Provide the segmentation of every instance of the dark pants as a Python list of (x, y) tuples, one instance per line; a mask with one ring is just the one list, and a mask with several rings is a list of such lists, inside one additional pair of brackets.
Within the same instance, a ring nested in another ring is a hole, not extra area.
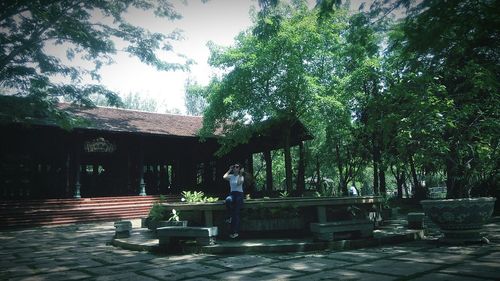
[(227, 210), (231, 217), (231, 233), (238, 233), (240, 228), (240, 210), (243, 204), (243, 200), (244, 194), (241, 192), (232, 191), (225, 201)]

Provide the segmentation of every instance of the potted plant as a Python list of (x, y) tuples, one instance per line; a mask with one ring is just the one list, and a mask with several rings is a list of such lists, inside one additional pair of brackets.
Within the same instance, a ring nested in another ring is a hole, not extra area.
[(186, 227), (188, 222), (187, 220), (180, 220), (179, 212), (174, 209), (172, 209), (171, 212), (171, 214), (169, 218), (166, 222), (162, 221), (159, 225), (158, 227), (169, 226), (181, 226)]
[(179, 212), (172, 208), (170, 216), (167, 214), (167, 210), (163, 204), (164, 199), (161, 195), (159, 201), (154, 203), (151, 208), (147, 220), (147, 228), (154, 231), (159, 227), (170, 226), (187, 226), (188, 222), (184, 220), (180, 220)]
[[(425, 213), (440, 229), (444, 236), (440, 241), (453, 244), (459, 244), (467, 242), (479, 242), (483, 240), (481, 233), (483, 225), (490, 219), (494, 209), (496, 198), (492, 197), (473, 197), (471, 193), (473, 188), (480, 189), (486, 189), (488, 178), (488, 170), (490, 170), (488, 156), (472, 143), (464, 146), (453, 141), (449, 145), (453, 147), (448, 152), (445, 159), (447, 176), (446, 185), (446, 199), (440, 199), (422, 200), (421, 203)], [(483, 196), (488, 192), (482, 192)]]

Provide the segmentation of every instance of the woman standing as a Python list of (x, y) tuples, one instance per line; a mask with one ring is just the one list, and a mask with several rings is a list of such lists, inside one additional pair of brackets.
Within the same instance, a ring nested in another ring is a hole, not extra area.
[(240, 210), (243, 204), (244, 193), (243, 192), (243, 181), (244, 183), (243, 169), (239, 164), (235, 164), (230, 166), (229, 170), (224, 174), (223, 178), (229, 181), (230, 187), (230, 194), (225, 201), (227, 209), (230, 215), (227, 221), (231, 224), (231, 234), (228, 236), (233, 239), (239, 237), (240, 219)]

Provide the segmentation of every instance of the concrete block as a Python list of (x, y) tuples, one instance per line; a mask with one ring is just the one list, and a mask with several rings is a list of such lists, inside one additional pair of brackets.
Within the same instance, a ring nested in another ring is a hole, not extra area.
[(352, 236), (359, 237), (369, 237), (373, 236), (373, 229), (374, 225), (372, 221), (368, 220), (351, 220), (349, 221), (330, 222), (324, 223), (311, 223), (310, 228), (316, 240), (323, 241), (332, 241), (338, 236), (344, 237), (347, 232)]
[(413, 213), (408, 213), (407, 219), (408, 223), (408, 228), (413, 229), (423, 229), (424, 227), (424, 220), (425, 214), (423, 213), (411, 212)]
[(177, 241), (182, 238), (194, 238), (198, 244), (203, 245), (211, 245), (215, 243), (215, 238), (218, 234), (218, 227), (193, 227), (171, 226), (166, 227), (161, 227), (157, 229), (157, 235), (159, 239), (159, 243), (160, 247), (164, 247), (168, 245)]
[(130, 235), (132, 228), (132, 222), (130, 221), (118, 221), (114, 223), (115, 229), (115, 237), (118, 238), (125, 238), (130, 237)]

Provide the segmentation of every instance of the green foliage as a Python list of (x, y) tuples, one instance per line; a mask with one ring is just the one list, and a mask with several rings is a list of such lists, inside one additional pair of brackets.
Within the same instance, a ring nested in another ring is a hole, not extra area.
[(176, 222), (180, 221), (180, 216), (179, 212), (178, 212), (174, 209), (172, 209), (170, 217), (168, 220), (169, 221), (178, 221)]
[(208, 105), (206, 100), (208, 87), (204, 87), (198, 84), (196, 81), (194, 82), (190, 79), (188, 79), (185, 84), (185, 105), (187, 110), (187, 114), (190, 115), (201, 116)]
[(205, 196), (204, 192), (202, 191), (184, 191), (180, 194), (182, 194), (184, 200), (188, 203), (210, 203), (217, 202), (219, 199), (215, 197), (211, 197)]
[(123, 103), (120, 107), (128, 109), (138, 110), (152, 112), (156, 112), (158, 107), (157, 102), (153, 98), (147, 97), (143, 97), (138, 93), (130, 93), (123, 98)]
[(149, 212), (148, 217), (149, 217), (154, 221), (160, 221), (164, 219), (166, 210), (164, 206), (159, 203), (155, 202), (152, 206)]
[(148, 215), (149, 218), (154, 221), (160, 221), (165, 219), (166, 215), (166, 208), (163, 204), (165, 201), (165, 196), (161, 194), (158, 201), (153, 203)]
[(285, 190), (285, 191), (280, 192), (280, 198), (286, 198), (290, 196), (289, 192)]
[(497, 13), (499, 9), (498, 1), (462, 1), (458, 2), (422, 1), (403, 22), (395, 27), (392, 34), (391, 63), (399, 69), (399, 74), (391, 89), (397, 96), (411, 101), (411, 108), (403, 106), (399, 112), (405, 114), (402, 133), (397, 139), (408, 147), (403, 151), (422, 156), (423, 165), (436, 171), (443, 170), (447, 175), (448, 197), (468, 197), (473, 186), (486, 184), (498, 173), (498, 130), (492, 129), (499, 126), (498, 112), (500, 81), (500, 65), (498, 61), (500, 57), (498, 27), (500, 23)]
[[(0, 3), (0, 83), (4, 93), (33, 99), (46, 102), (49, 106), (38, 108), (48, 112), (57, 110), (54, 105), (60, 97), (85, 106), (94, 106), (90, 95), (100, 95), (106, 97), (110, 105), (120, 105), (121, 101), (116, 94), (99, 84), (99, 71), (102, 66), (113, 62), (113, 55), (119, 51), (138, 58), (142, 62), (152, 66), (161, 71), (176, 70), (185, 70), (192, 62), (181, 57), (181, 63), (167, 61), (160, 58), (167, 54), (174, 60), (171, 43), (180, 37), (177, 31), (167, 34), (151, 32), (128, 22), (124, 14), (133, 9), (152, 11), (156, 16), (174, 20), (180, 17), (173, 9), (172, 4), (167, 0), (97, 1), (93, 0), (82, 2), (77, 0), (59, 1), (36, 1), (9, 1)], [(6, 114), (13, 114), (20, 108), (18, 106)], [(117, 48), (115, 41), (120, 41), (123, 47)], [(66, 53), (66, 58), (54, 55)], [(93, 85), (82, 81), (91, 81)]]

